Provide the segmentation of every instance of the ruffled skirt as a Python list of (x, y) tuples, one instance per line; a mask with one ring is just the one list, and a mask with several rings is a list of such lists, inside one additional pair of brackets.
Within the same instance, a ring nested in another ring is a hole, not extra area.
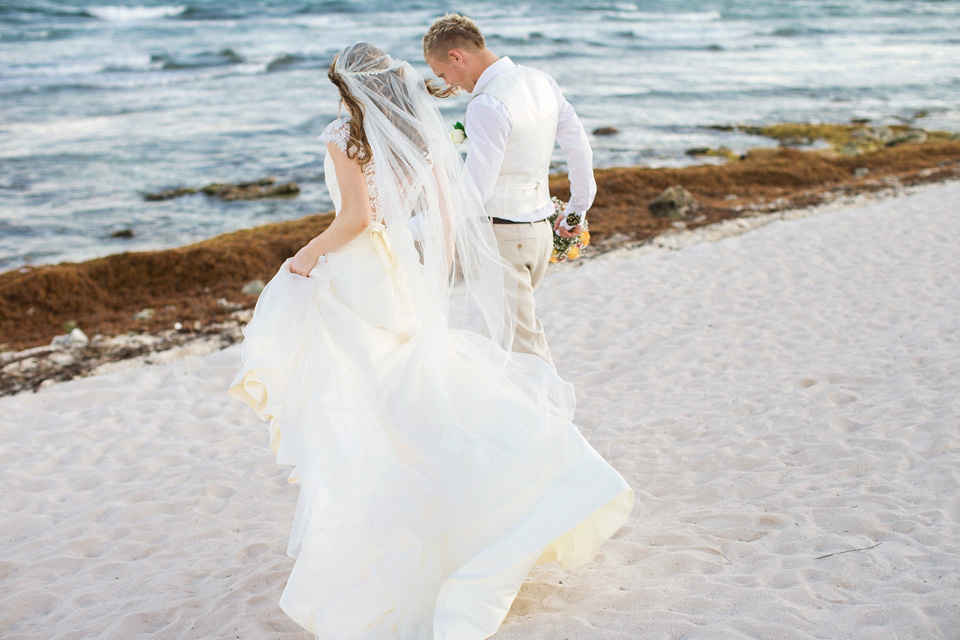
[(632, 508), (633, 494), (620, 475), (593, 450), (572, 422), (573, 390), (535, 356), (511, 354), (505, 366), (487, 357), (492, 343), (469, 331), (437, 330), (436, 319), (415, 304), (411, 282), (393, 256), (382, 227), (374, 227), (321, 262), (307, 278), (294, 275), (284, 265), (261, 294), (242, 348), (243, 365), (229, 392), (270, 423), (270, 440), (279, 462), (295, 466), (291, 479), (302, 484), (288, 550), (297, 559), (279, 604), (300, 625), (324, 639), (370, 638), (478, 640), (495, 634), (531, 567), (556, 560), (568, 569), (590, 561), (603, 543), (624, 523)]

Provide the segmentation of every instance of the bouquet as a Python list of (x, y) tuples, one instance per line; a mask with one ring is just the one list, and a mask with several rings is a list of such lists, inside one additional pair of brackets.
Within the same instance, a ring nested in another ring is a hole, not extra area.
[[(553, 250), (550, 259), (550, 263), (561, 263), (568, 260), (574, 260), (580, 257), (582, 249), (588, 245), (590, 238), (587, 221), (574, 212), (567, 216), (566, 223), (573, 228), (578, 224), (582, 224), (582, 233), (574, 238), (563, 238), (554, 231), (553, 236)], [(554, 213), (547, 218), (551, 225), (555, 225), (558, 216), (562, 215), (567, 204), (554, 197), (551, 199), (554, 205)]]

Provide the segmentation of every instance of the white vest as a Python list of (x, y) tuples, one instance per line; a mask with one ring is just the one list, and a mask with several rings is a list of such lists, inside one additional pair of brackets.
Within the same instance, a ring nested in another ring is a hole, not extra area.
[(478, 94), (487, 93), (501, 100), (510, 114), (513, 129), (507, 137), (504, 158), (492, 197), (485, 205), (488, 216), (510, 218), (536, 210), (547, 205), (550, 200), (548, 180), (550, 163), (556, 141), (559, 113), (559, 105), (548, 79), (539, 71), (523, 66), (516, 66), (491, 80)]

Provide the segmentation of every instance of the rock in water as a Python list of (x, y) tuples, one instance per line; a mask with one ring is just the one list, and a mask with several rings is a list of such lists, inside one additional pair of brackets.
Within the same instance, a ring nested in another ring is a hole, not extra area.
[(298, 184), (293, 181), (277, 184), (275, 178), (265, 178), (254, 182), (235, 183), (213, 183), (199, 189), (187, 187), (175, 188), (156, 193), (150, 193), (144, 194), (144, 198), (149, 201), (157, 201), (166, 200), (186, 195), (201, 193), (211, 196), (215, 196), (225, 201), (244, 200), (252, 200), (265, 198), (295, 196), (300, 192)]
[(238, 185), (236, 188), (229, 188), (217, 191), (216, 194), (220, 199), (225, 201), (244, 200), (251, 200), (276, 197), (293, 196), (299, 193), (300, 189), (296, 182), (291, 181), (277, 185), (271, 184)]
[(594, 130), (592, 134), (600, 136), (613, 135), (619, 133), (619, 130), (617, 128), (610, 126), (604, 126), (606, 127), (601, 127)]
[(700, 207), (690, 192), (680, 185), (674, 185), (666, 189), (656, 198), (647, 205), (651, 214), (658, 217), (665, 217), (677, 219), (686, 218), (699, 211)]
[(186, 187), (182, 187), (180, 188), (174, 188), (155, 193), (149, 193), (143, 195), (146, 201), (161, 201), (171, 199), (185, 195), (197, 194), (198, 189)]

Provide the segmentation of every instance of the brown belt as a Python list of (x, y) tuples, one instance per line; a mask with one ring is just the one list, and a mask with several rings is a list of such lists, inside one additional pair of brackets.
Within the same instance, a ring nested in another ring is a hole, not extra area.
[(541, 222), (546, 220), (526, 221), (518, 221), (506, 219), (495, 217), (491, 217), (490, 219), (492, 223), (497, 224), (532, 224), (536, 222)]

